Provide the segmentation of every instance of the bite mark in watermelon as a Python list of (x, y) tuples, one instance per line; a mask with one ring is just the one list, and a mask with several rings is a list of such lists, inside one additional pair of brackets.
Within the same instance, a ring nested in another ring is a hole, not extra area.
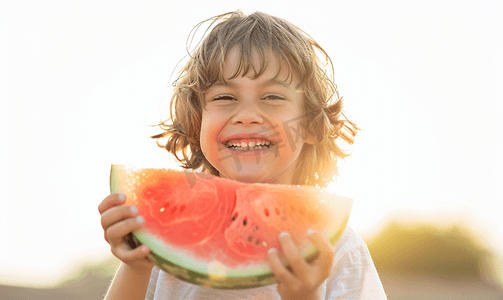
[(127, 196), (126, 205), (135, 205), (145, 220), (144, 229), (132, 233), (137, 242), (148, 245), (152, 251), (149, 257), (157, 266), (182, 280), (201, 285), (217, 288), (247, 288), (268, 285), (276, 282), (267, 262), (267, 251), (272, 247), (281, 250), (278, 234), (283, 231), (289, 232), (292, 238), (305, 258), (310, 260), (317, 252), (305, 235), (308, 229), (313, 229), (321, 233), (335, 246), (347, 223), (352, 205), (351, 199), (311, 187), (265, 184), (248, 184), (204, 174), (164, 169), (143, 169), (120, 165), (112, 165), (110, 183), (112, 193), (122, 192)]

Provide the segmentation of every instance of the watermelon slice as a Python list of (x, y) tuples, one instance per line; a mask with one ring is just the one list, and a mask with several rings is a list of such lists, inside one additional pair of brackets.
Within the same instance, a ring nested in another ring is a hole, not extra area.
[(160, 268), (182, 280), (196, 284), (216, 288), (248, 288), (274, 284), (276, 280), (269, 267), (267, 260), (267, 252), (270, 247), (281, 249), (277, 234), (283, 231), (288, 231), (304, 257), (311, 260), (317, 251), (307, 239), (306, 230), (311, 229), (321, 232), (334, 246), (343, 232), (349, 217), (353, 200), (310, 187), (266, 184), (248, 184), (200, 173), (163, 169), (139, 168), (121, 165), (112, 165), (110, 183), (112, 193), (122, 192), (127, 196), (126, 205), (135, 205), (145, 220), (144, 228), (133, 233), (134, 240), (140, 244), (146, 244), (151, 248), (150, 260)]

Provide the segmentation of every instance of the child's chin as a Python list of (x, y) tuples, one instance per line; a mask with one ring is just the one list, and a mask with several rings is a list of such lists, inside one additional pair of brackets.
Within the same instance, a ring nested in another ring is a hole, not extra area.
[(243, 167), (240, 171), (234, 171), (228, 174), (225, 177), (241, 182), (246, 183), (268, 183), (266, 178), (264, 177), (264, 173), (259, 171), (260, 170), (254, 170), (251, 168), (247, 168)]

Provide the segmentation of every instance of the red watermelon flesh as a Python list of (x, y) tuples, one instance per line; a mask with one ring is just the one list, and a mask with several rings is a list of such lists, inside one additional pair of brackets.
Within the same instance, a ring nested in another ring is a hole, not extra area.
[(224, 288), (240, 288), (258, 286), (274, 283), (274, 278), (268, 269), (267, 252), (271, 247), (281, 250), (277, 234), (283, 231), (289, 232), (296, 244), (305, 256), (313, 256), (314, 250), (306, 238), (306, 230), (311, 229), (322, 232), (334, 245), (348, 221), (352, 200), (310, 187), (264, 184), (248, 184), (200, 173), (162, 169), (141, 169), (113, 164), (111, 174), (111, 192), (121, 192), (127, 195), (126, 205), (137, 205), (140, 214), (145, 218), (145, 229), (134, 233), (139, 242), (148, 244), (152, 251), (151, 260), (164, 270), (184, 280), (198, 284)]
[(295, 191), (295, 197), (292, 197), (292, 188), (288, 186), (277, 185), (273, 188), (269, 185), (254, 184), (256, 185), (244, 185), (236, 190), (236, 199), (254, 199), (247, 201), (238, 201), (232, 214), (234, 220), (229, 227), (225, 229), (225, 238), (228, 246), (233, 250), (243, 256), (253, 259), (266, 259), (267, 251), (270, 247), (281, 249), (277, 235), (283, 231), (288, 231), (296, 244), (300, 244), (306, 237), (306, 229), (322, 230), (323, 220), (329, 220), (330, 216), (328, 212), (319, 209), (310, 202), (304, 200), (314, 197), (321, 199), (322, 195), (312, 195), (316, 190), (297, 187)]
[(191, 183), (179, 172), (167, 170), (158, 171), (154, 174), (148, 174), (154, 170), (145, 170), (149, 176), (156, 177), (155, 184), (150, 184), (138, 190), (141, 199), (136, 204), (139, 208), (139, 213), (148, 219), (150, 232), (163, 238), (172, 245), (181, 246), (188, 246), (200, 244), (214, 236), (227, 220), (226, 216), (231, 212), (235, 203), (234, 195), (217, 188), (211, 180), (195, 180)]

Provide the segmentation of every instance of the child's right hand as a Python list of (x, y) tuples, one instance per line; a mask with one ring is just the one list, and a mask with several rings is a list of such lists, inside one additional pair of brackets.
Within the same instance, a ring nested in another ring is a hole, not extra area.
[(148, 245), (142, 245), (134, 249), (127, 243), (127, 238), (128, 234), (135, 230), (140, 229), (143, 225), (144, 221), (143, 217), (137, 215), (137, 207), (124, 205), (125, 201), (125, 195), (116, 193), (108, 196), (102, 201), (98, 207), (101, 217), (101, 223), (104, 230), (105, 239), (110, 245), (112, 254), (132, 268), (138, 271), (150, 271), (154, 265), (146, 257), (150, 252)]

